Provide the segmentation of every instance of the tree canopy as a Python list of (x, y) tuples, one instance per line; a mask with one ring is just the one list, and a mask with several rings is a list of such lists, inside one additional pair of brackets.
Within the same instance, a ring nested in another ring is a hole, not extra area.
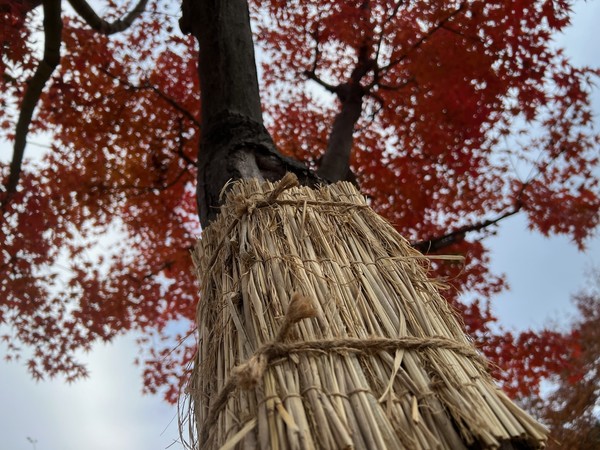
[(529, 409), (533, 411), (547, 424), (551, 431), (548, 443), (549, 450), (571, 448), (581, 450), (591, 450), (597, 448), (600, 443), (600, 422), (597, 411), (600, 401), (600, 372), (599, 368), (600, 354), (600, 272), (597, 270), (589, 276), (590, 285), (573, 298), (579, 317), (574, 321), (573, 328), (579, 348), (571, 362), (571, 367), (564, 369), (552, 378), (552, 388), (544, 399), (536, 398), (529, 401)]
[[(540, 379), (565, 370), (578, 344), (573, 334), (548, 330), (514, 334), (497, 329), (488, 301), (506, 285), (502, 275), (490, 273), (485, 239), (504, 218), (517, 214), (526, 216), (529, 226), (544, 234), (566, 234), (581, 248), (598, 224), (600, 203), (597, 172), (599, 135), (593, 128), (590, 94), (598, 69), (574, 66), (551, 39), (569, 24), (572, 4), (564, 0), (416, 2), (384, 0), (341, 1), (325, 0), (299, 1), (255, 0), (249, 4), (262, 66), (262, 104), (266, 126), (279, 152), (305, 164), (322, 181), (350, 180), (359, 184), (373, 206), (422, 252), (465, 255), (465, 264), (432, 259), (432, 274), (450, 279), (455, 288), (446, 292), (448, 300), (463, 313), (466, 329), (501, 369), (497, 372), (511, 395), (528, 396), (537, 391)], [(15, 142), (12, 162), (0, 164), (2, 221), (0, 225), (0, 318), (9, 360), (25, 355), (33, 377), (64, 375), (69, 381), (86, 374), (77, 353), (128, 331), (140, 332), (145, 389), (150, 393), (162, 389), (169, 401), (176, 399), (180, 377), (195, 348), (192, 339), (184, 340), (198, 300), (188, 252), (200, 232), (198, 203), (208, 217), (215, 208), (196, 192), (200, 156), (198, 150), (207, 113), (199, 105), (214, 92), (201, 93), (197, 62), (209, 73), (219, 53), (209, 40), (199, 44), (179, 30), (177, 4), (158, 0), (127, 2), (110, 0), (102, 3), (103, 19), (83, 0), (21, 0), (1, 3), (0, 126), (3, 137)], [(26, 160), (26, 139), (40, 132), (51, 135), (51, 147), (40, 160)], [(198, 23), (181, 21), (183, 31), (201, 34)], [(110, 248), (101, 248), (108, 231), (117, 236)], [(268, 172), (271, 154), (266, 154), (258, 168)], [(458, 292), (470, 293), (468, 303)]]

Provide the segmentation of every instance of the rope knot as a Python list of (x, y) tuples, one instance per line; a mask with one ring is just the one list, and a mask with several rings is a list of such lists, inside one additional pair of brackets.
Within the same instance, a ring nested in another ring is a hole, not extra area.
[(246, 362), (232, 369), (232, 381), (237, 384), (238, 387), (242, 389), (247, 390), (254, 388), (262, 377), (268, 365), (268, 357), (263, 353), (258, 353), (253, 356)]
[(258, 384), (267, 368), (272, 355), (272, 350), (277, 348), (277, 345), (282, 342), (289, 332), (291, 326), (303, 319), (317, 316), (317, 311), (311, 299), (298, 293), (294, 293), (291, 298), (284, 320), (276, 337), (273, 341), (264, 345), (247, 361), (232, 369), (231, 382), (240, 388), (246, 390), (254, 388)]

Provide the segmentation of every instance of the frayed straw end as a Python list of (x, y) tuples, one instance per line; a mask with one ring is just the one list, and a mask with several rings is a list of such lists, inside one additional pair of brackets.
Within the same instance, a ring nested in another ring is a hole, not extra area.
[(239, 388), (247, 390), (255, 387), (267, 368), (268, 360), (265, 354), (258, 354), (253, 357), (246, 363), (233, 369), (232, 370), (232, 376)]
[[(269, 361), (268, 356), (261, 352), (256, 354), (245, 363), (232, 369), (232, 377), (230, 384), (246, 390), (254, 388), (262, 377), (267, 367)], [(293, 293), (284, 321), (275, 342), (280, 342), (287, 334), (292, 325), (306, 318), (316, 317), (317, 311), (311, 299), (298, 293)]]
[(317, 310), (312, 300), (308, 297), (296, 292), (292, 296), (288, 309), (286, 316), (286, 320), (292, 323), (295, 323), (306, 318), (311, 318), (317, 316)]
[(282, 192), (288, 189), (299, 186), (299, 182), (297, 176), (291, 172), (287, 172), (280, 180), (277, 185), (274, 189), (270, 194), (267, 202), (270, 203), (276, 200)]
[(289, 332), (291, 326), (303, 319), (314, 317), (317, 315), (317, 310), (314, 305), (313, 301), (309, 298), (301, 294), (296, 292), (292, 296), (283, 322), (275, 340), (277, 342), (282, 342)]

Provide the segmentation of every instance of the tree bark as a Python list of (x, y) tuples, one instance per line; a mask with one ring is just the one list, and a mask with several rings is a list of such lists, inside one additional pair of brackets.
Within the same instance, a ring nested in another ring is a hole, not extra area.
[[(368, 39), (358, 51), (358, 60), (347, 82), (332, 88), (332, 92), (336, 94), (341, 104), (341, 108), (334, 121), (328, 141), (328, 145), (317, 173), (321, 177), (330, 182), (334, 182), (343, 180), (355, 182), (354, 174), (350, 171), (350, 158), (352, 153), (354, 128), (360, 117), (362, 110), (363, 98), (366, 94), (366, 90), (361, 84), (362, 78), (376, 67), (376, 62), (371, 56), (371, 45)], [(317, 78), (313, 70), (313, 79)]]
[(32, 2), (24, 4), (24, 7), (34, 7), (41, 3), (43, 3), (44, 16), (43, 21), (44, 36), (45, 40), (43, 57), (33, 75), (28, 81), (20, 108), (19, 115), (15, 131), (15, 137), (9, 177), (4, 195), (0, 203), (0, 208), (4, 209), (10, 200), (10, 198), (17, 190), (22, 168), (22, 164), (26, 146), (27, 136), (35, 108), (45, 86), (60, 61), (60, 54), (62, 27), (61, 6), (61, 0), (47, 0), (43, 2)]
[(341, 107), (339, 112), (336, 116), (329, 136), (327, 149), (323, 156), (322, 160), (317, 173), (321, 177), (330, 182), (334, 182), (342, 180), (352, 181), (353, 175), (349, 170), (350, 160), (353, 144), (353, 135), (355, 125), (359, 119), (362, 111), (362, 106), (363, 90), (359, 84), (346, 84), (338, 87), (336, 92), (341, 102)]
[(201, 91), (201, 136), (198, 163), (197, 193), (198, 209), (202, 226), (206, 226), (217, 215), (221, 190), (230, 179), (255, 178), (275, 181), (289, 171), (296, 173), (301, 183), (313, 186), (319, 179), (302, 164), (279, 153), (263, 123), (248, 6), (246, 0), (183, 0), (180, 27), (184, 33), (191, 33), (199, 42), (200, 50), (198, 67)]

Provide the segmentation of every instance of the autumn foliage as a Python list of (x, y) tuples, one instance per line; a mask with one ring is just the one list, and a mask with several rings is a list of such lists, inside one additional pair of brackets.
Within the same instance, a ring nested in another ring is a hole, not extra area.
[[(317, 168), (328, 145), (334, 121), (359, 103), (359, 118), (344, 130), (352, 136), (352, 170), (372, 205), (423, 252), (466, 255), (466, 263), (435, 262), (435, 274), (451, 279), (454, 286), (476, 300), (466, 303), (451, 289), (446, 295), (464, 316), (466, 328), (502, 370), (497, 371), (511, 395), (528, 396), (537, 391), (540, 379), (564, 371), (577, 348), (573, 335), (546, 330), (512, 334), (497, 328), (488, 300), (505, 287), (503, 275), (489, 273), (485, 238), (503, 218), (516, 214), (526, 215), (530, 227), (544, 234), (567, 234), (581, 248), (599, 221), (598, 134), (593, 130), (589, 96), (597, 69), (573, 66), (551, 38), (570, 23), (569, 1), (529, 1), (401, 2), (388, 0), (356, 1), (295, 1), (257, 0), (250, 3), (262, 65), (263, 101), (268, 127), (281, 151)], [(170, 401), (176, 399), (179, 378), (194, 351), (194, 339), (187, 339), (197, 299), (188, 253), (199, 233), (195, 195), (196, 162), (200, 132), (199, 87), (196, 70), (197, 50), (192, 39), (181, 35), (175, 22), (179, 13), (172, 3), (152, 0), (131, 27), (110, 38), (94, 30), (69, 8), (64, 7), (60, 64), (46, 84), (30, 126), (29, 141), (44, 132), (52, 141), (41, 157), (25, 160), (16, 193), (1, 192), (0, 321), (9, 360), (25, 356), (33, 377), (64, 375), (70, 381), (87, 373), (78, 356), (94, 344), (131, 331), (139, 334), (146, 392), (162, 390)], [(38, 65), (42, 40), (40, 9), (25, 1), (1, 2), (0, 125), (4, 139), (12, 140), (27, 83)], [(112, 21), (129, 11), (129, 2), (105, 1), (105, 18)], [(10, 161), (2, 158), (0, 177), (8, 183)]]
[(577, 308), (578, 316), (573, 327), (574, 336), (578, 349), (568, 367), (558, 370), (551, 379), (552, 384), (544, 399), (535, 398), (530, 400), (529, 409), (534, 411), (551, 430), (548, 445), (549, 450), (569, 449), (594, 450), (600, 446), (600, 422), (597, 411), (600, 400), (600, 272), (596, 271), (590, 278), (590, 286), (575, 296), (574, 301)]

